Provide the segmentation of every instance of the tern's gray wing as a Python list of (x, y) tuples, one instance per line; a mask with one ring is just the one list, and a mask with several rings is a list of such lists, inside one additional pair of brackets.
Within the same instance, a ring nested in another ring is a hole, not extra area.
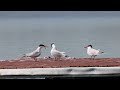
[(57, 57), (61, 57), (66, 55), (64, 53), (66, 52), (61, 52), (57, 50), (55, 52)]
[(34, 52), (28, 53), (25, 55), (28, 57), (36, 57), (40, 56), (41, 53), (36, 51), (32, 51)]

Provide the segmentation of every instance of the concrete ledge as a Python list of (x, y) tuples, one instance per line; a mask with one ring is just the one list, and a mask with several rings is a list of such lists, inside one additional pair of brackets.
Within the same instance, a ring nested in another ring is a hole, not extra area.
[(18, 69), (0, 69), (0, 76), (9, 75), (14, 75), (12, 76), (17, 75), (56, 75), (60, 76), (58, 75), (64, 75), (62, 76), (67, 75), (81, 76), (85, 75), (89, 76), (90, 75), (120, 75), (120, 67), (69, 67), (67, 68), (34, 68)]

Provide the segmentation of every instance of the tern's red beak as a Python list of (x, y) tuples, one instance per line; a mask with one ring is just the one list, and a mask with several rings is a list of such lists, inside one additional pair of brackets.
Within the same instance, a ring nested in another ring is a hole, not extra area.
[(85, 47), (83, 48), (85, 48), (89, 47), (87, 46)]
[(49, 47), (45, 45), (45, 47), (44, 45), (45, 49)]

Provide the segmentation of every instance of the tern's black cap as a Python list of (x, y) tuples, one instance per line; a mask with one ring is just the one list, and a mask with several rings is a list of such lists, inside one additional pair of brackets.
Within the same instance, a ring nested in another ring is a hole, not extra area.
[(92, 49), (92, 45), (89, 45), (88, 45), (88, 48), (90, 46)]
[(39, 47), (41, 46), (45, 46), (46, 45), (40, 44)]
[(51, 43), (51, 48), (52, 46), (52, 45), (55, 43)]

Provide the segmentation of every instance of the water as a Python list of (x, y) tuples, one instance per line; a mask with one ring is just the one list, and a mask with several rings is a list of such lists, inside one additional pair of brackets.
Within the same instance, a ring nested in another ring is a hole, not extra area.
[(76, 12), (39, 12), (2, 12), (1, 10), (0, 15), (0, 60), (13, 59), (19, 58), (25, 53), (31, 52), (32, 51), (36, 49), (39, 44), (44, 44), (49, 46), (49, 48), (45, 49), (42, 50), (42, 54), (41, 57), (48, 56), (50, 55), (50, 51), (51, 49), (50, 44), (54, 42), (56, 46), (60, 51), (64, 51), (68, 55), (72, 57), (82, 58), (86, 58), (90, 57), (86, 54), (86, 49), (83, 47), (89, 45), (87, 44), (92, 44), (94, 48), (99, 49), (100, 49), (105, 52), (103, 55), (98, 56), (98, 58), (104, 58), (113, 57), (119, 58), (120, 56), (120, 52), (119, 54), (120, 48), (120, 19), (120, 12), (114, 12), (110, 11), (110, 12), (106, 11), (102, 12), (93, 12), (95, 11), (84, 12), (80, 11)]

